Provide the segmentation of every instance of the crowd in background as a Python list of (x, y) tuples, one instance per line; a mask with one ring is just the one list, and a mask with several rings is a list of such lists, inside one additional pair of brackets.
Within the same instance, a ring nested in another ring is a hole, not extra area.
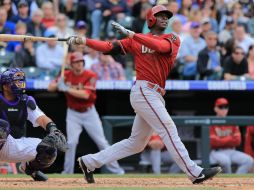
[[(147, 0), (54, 0), (50, 1), (42, 0), (0, 0), (0, 34), (22, 34), (38, 36), (66, 38), (73, 35), (83, 35), (96, 39), (105, 39), (112, 41), (123, 38), (112, 31), (111, 22), (115, 21), (137, 33), (145, 33), (149, 32), (146, 21), (146, 12), (154, 5), (163, 4), (174, 14), (166, 31), (168, 33), (172, 32), (180, 36), (181, 46), (176, 63), (169, 78), (173, 79), (194, 80), (254, 80), (254, 0)], [(74, 47), (69, 47), (61, 42), (36, 43), (29, 41), (23, 42), (0, 42), (0, 71), (13, 66), (23, 68), (29, 78), (50, 80), (57, 75), (63, 62), (68, 60), (67, 52), (78, 51), (82, 52), (86, 63), (85, 68), (96, 72), (100, 80), (130, 80), (136, 77), (132, 57), (113, 56), (101, 54), (82, 45)]]

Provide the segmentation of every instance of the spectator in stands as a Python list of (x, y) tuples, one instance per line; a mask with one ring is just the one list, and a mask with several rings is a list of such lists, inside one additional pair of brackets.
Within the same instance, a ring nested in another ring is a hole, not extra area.
[[(15, 53), (12, 65), (14, 67), (24, 68), (25, 67), (36, 67), (35, 53), (35, 49), (31, 40), (27, 40), (27, 41), (22, 42), (21, 48), (17, 51)], [(32, 34), (28, 34), (26, 35), (30, 35)]]
[[(254, 16), (252, 16), (248, 22), (247, 24), (248, 26), (248, 30), (252, 37), (254, 38)], [(251, 15), (254, 15), (254, 5), (252, 5), (252, 8), (250, 12), (251, 12)]]
[(153, 133), (147, 145), (147, 146), (141, 154), (140, 157), (140, 165), (147, 166), (147, 165), (151, 165), (152, 169), (152, 172), (156, 174), (160, 174), (161, 172), (161, 167), (162, 163), (169, 166), (169, 168), (168, 172), (171, 173), (179, 173), (182, 171), (174, 161), (170, 154), (165, 148), (165, 146), (163, 142), (159, 136), (155, 133)]
[(179, 13), (179, 6), (177, 1), (176, 0), (173, 0), (169, 1), (167, 6), (168, 10), (172, 12), (174, 16), (178, 17), (180, 20), (182, 25), (186, 23), (188, 19), (187, 17)]
[(237, 25), (236, 29), (235, 27), (234, 38), (236, 42), (236, 45), (242, 47), (242, 48), (247, 55), (248, 50), (250, 45), (254, 44), (254, 38), (250, 37), (246, 32), (246, 29), (244, 25), (242, 24), (238, 25)]
[[(59, 70), (64, 59), (64, 51), (62, 46), (55, 41), (50, 41), (39, 45), (36, 49), (36, 65), (40, 68), (46, 69), (46, 70), (50, 71), (55, 70)], [(49, 29), (45, 31), (44, 36), (45, 37), (56, 37), (56, 33), (52, 30), (49, 30)]]
[[(31, 22), (27, 23), (27, 32), (34, 36), (43, 36), (44, 33), (46, 29), (44, 25), (41, 22), (43, 17), (43, 13), (41, 9), (39, 9), (35, 10), (32, 14)], [(37, 42), (36, 45), (38, 44)]]
[(51, 27), (50, 29), (54, 29), (56, 32), (56, 36), (59, 38), (66, 38), (70, 36), (74, 35), (74, 32), (72, 28), (68, 27), (68, 19), (64, 14), (60, 13), (56, 16), (56, 25), (55, 27)]
[(193, 80), (196, 78), (197, 70), (197, 60), (199, 51), (201, 51), (206, 45), (205, 40), (203, 40), (200, 36), (201, 31), (200, 26), (201, 25), (197, 22), (192, 22), (190, 28), (191, 26), (190, 32), (190, 36), (187, 36), (183, 41), (179, 52), (179, 56), (180, 60), (183, 65), (183, 68), (181, 72), (183, 79), (189, 80)]
[(114, 21), (120, 22), (125, 19), (126, 16), (130, 14), (126, 1), (124, 0), (104, 0), (102, 4), (102, 14), (105, 24), (106, 29), (104, 30), (106, 38), (107, 36), (107, 34), (112, 31), (112, 28), (111, 23)]
[(205, 34), (206, 47), (202, 50), (199, 52), (197, 62), (197, 68), (199, 73), (200, 79), (205, 80), (220, 80), (222, 77), (222, 69), (220, 61), (220, 53), (218, 49), (217, 51), (217, 35), (214, 31), (210, 31)]
[[(20, 35), (25, 35), (27, 32), (27, 28), (26, 24), (20, 21), (16, 24), (15, 29), (15, 34)], [(21, 42), (15, 41), (10, 41), (12, 42), (8, 42), (8, 44), (6, 48), (7, 51), (14, 52), (21, 48)]]
[(75, 26), (75, 35), (82, 36), (86, 36), (87, 34), (87, 25), (85, 21), (80, 20), (78, 21), (77, 22)]
[(250, 79), (250, 77), (248, 73), (248, 64), (244, 51), (241, 47), (238, 46), (234, 48), (234, 49), (231, 56), (227, 57), (224, 61), (223, 65), (224, 75), (224, 80), (243, 80)]
[(178, 16), (174, 16), (174, 17), (170, 19), (171, 26), (172, 30), (172, 34), (173, 33), (180, 37), (181, 42), (185, 40), (184, 39), (189, 35), (185, 32), (183, 32), (182, 25), (180, 18)]
[(115, 61), (112, 57), (111, 55), (105, 55), (102, 53), (100, 53), (99, 58), (99, 63), (95, 64), (94, 63), (91, 67), (91, 70), (97, 74), (99, 80), (124, 80), (126, 79), (125, 74), (125, 72), (121, 64), (116, 62)]
[(226, 19), (226, 23), (225, 27), (219, 34), (218, 38), (220, 43), (224, 44), (230, 39), (233, 37), (234, 23), (234, 21), (232, 17), (228, 16)]
[(43, 19), (41, 21), (42, 24), (47, 28), (54, 26), (55, 26), (56, 22), (56, 18), (55, 17), (56, 15), (54, 11), (53, 3), (49, 1), (44, 1), (41, 8), (42, 8), (43, 14)]
[(15, 24), (16, 23), (20, 21), (26, 23), (30, 22), (31, 20), (29, 16), (29, 9), (28, 4), (26, 0), (20, 0), (18, 4), (18, 14), (16, 16), (12, 17), (11, 22), (12, 20)]
[(8, 21), (12, 19), (15, 15), (13, 12), (12, 7), (13, 3), (12, 0), (3, 0), (1, 1), (0, 2), (0, 6), (2, 6), (7, 12), (7, 19)]
[[(28, 4), (29, 16), (30, 18), (32, 14), (32, 13), (39, 8), (37, 3), (39, 3), (42, 1), (34, 0), (26, 0), (27, 4)], [(14, 15), (17, 15), (18, 13), (18, 4), (19, 4), (21, 0), (12, 0), (13, 3), (12, 8)], [(56, 0), (52, 0), (54, 1)]]
[[(254, 162), (252, 157), (246, 154), (241, 151), (235, 150), (241, 143), (241, 134), (238, 126), (210, 126), (210, 139), (211, 145), (210, 162), (219, 164), (223, 169), (224, 173), (232, 173), (232, 165), (234, 164), (238, 165), (235, 173), (240, 174), (248, 173), (253, 166)], [(228, 115), (229, 107), (229, 101), (225, 98), (219, 98), (215, 101), (214, 110), (217, 117), (225, 117)]]
[(207, 17), (206, 17), (202, 19), (201, 22), (201, 31), (200, 38), (201, 36), (204, 40), (205, 38), (206, 33), (212, 30), (212, 26), (209, 18)]
[(86, 47), (86, 52), (88, 53), (84, 55), (84, 59), (86, 64), (85, 65), (85, 69), (86, 69), (90, 70), (92, 65), (95, 64), (99, 63), (99, 52), (95, 50), (91, 49), (93, 48)]
[(148, 3), (142, 3), (141, 6), (140, 15), (134, 18), (133, 22), (132, 23), (132, 31), (136, 32), (137, 33), (141, 33), (143, 32), (143, 28), (146, 21), (146, 16), (147, 12), (152, 6)]
[(254, 45), (251, 45), (249, 48), (249, 50), (247, 56), (248, 68), (249, 74), (252, 80), (253, 78), (254, 80)]
[(103, 0), (93, 0), (92, 6), (90, 6), (89, 10), (91, 14), (92, 29), (91, 36), (94, 39), (99, 39), (100, 37), (100, 31), (102, 19), (102, 9), (101, 11)]
[(10, 34), (14, 33), (15, 27), (15, 25), (13, 24), (8, 24), (7, 19), (7, 14), (6, 10), (2, 7), (0, 7), (0, 34)]
[(219, 30), (218, 23), (215, 17), (214, 19), (212, 16), (212, 12), (213, 13), (211, 8), (210, 5), (206, 4), (209, 2), (206, 2), (201, 11), (202, 13), (202, 18), (205, 19), (209, 20), (209, 22), (211, 25), (211, 30), (212, 30), (217, 33)]

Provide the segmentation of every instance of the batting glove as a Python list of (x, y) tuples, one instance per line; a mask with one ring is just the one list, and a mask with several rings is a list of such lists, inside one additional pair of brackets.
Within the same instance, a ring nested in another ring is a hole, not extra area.
[(86, 37), (76, 36), (72, 36), (67, 39), (67, 44), (70, 45), (83, 45), (81, 44), (85, 45), (86, 43)]
[(113, 28), (113, 29), (122, 34), (126, 35), (128, 37), (133, 38), (133, 37), (135, 34), (136, 33), (132, 31), (127, 29), (118, 23), (114, 22), (111, 23), (111, 24)]
[(65, 84), (64, 79), (61, 78), (58, 82), (57, 85), (59, 91), (66, 92), (69, 90), (69, 87)]

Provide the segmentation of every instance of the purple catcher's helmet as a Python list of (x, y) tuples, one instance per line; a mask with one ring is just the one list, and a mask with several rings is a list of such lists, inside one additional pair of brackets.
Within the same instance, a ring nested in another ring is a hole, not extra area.
[(25, 74), (21, 69), (17, 68), (11, 68), (9, 69), (8, 69), (2, 73), (0, 78), (1, 84), (1, 86), (6, 84), (10, 85), (12, 92), (15, 95), (22, 95), (25, 91), (26, 83), (25, 78)]

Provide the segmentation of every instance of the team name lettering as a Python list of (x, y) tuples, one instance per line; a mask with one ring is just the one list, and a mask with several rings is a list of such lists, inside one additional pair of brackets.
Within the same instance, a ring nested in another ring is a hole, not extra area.
[(150, 49), (147, 47), (143, 45), (141, 47), (141, 51), (143, 54), (150, 53), (154, 53), (155, 51)]
[(217, 136), (222, 137), (228, 136), (232, 135), (232, 130), (230, 129), (222, 130), (218, 128), (215, 129)]
[(17, 112), (19, 110), (16, 108), (8, 108), (8, 111), (11, 112)]

